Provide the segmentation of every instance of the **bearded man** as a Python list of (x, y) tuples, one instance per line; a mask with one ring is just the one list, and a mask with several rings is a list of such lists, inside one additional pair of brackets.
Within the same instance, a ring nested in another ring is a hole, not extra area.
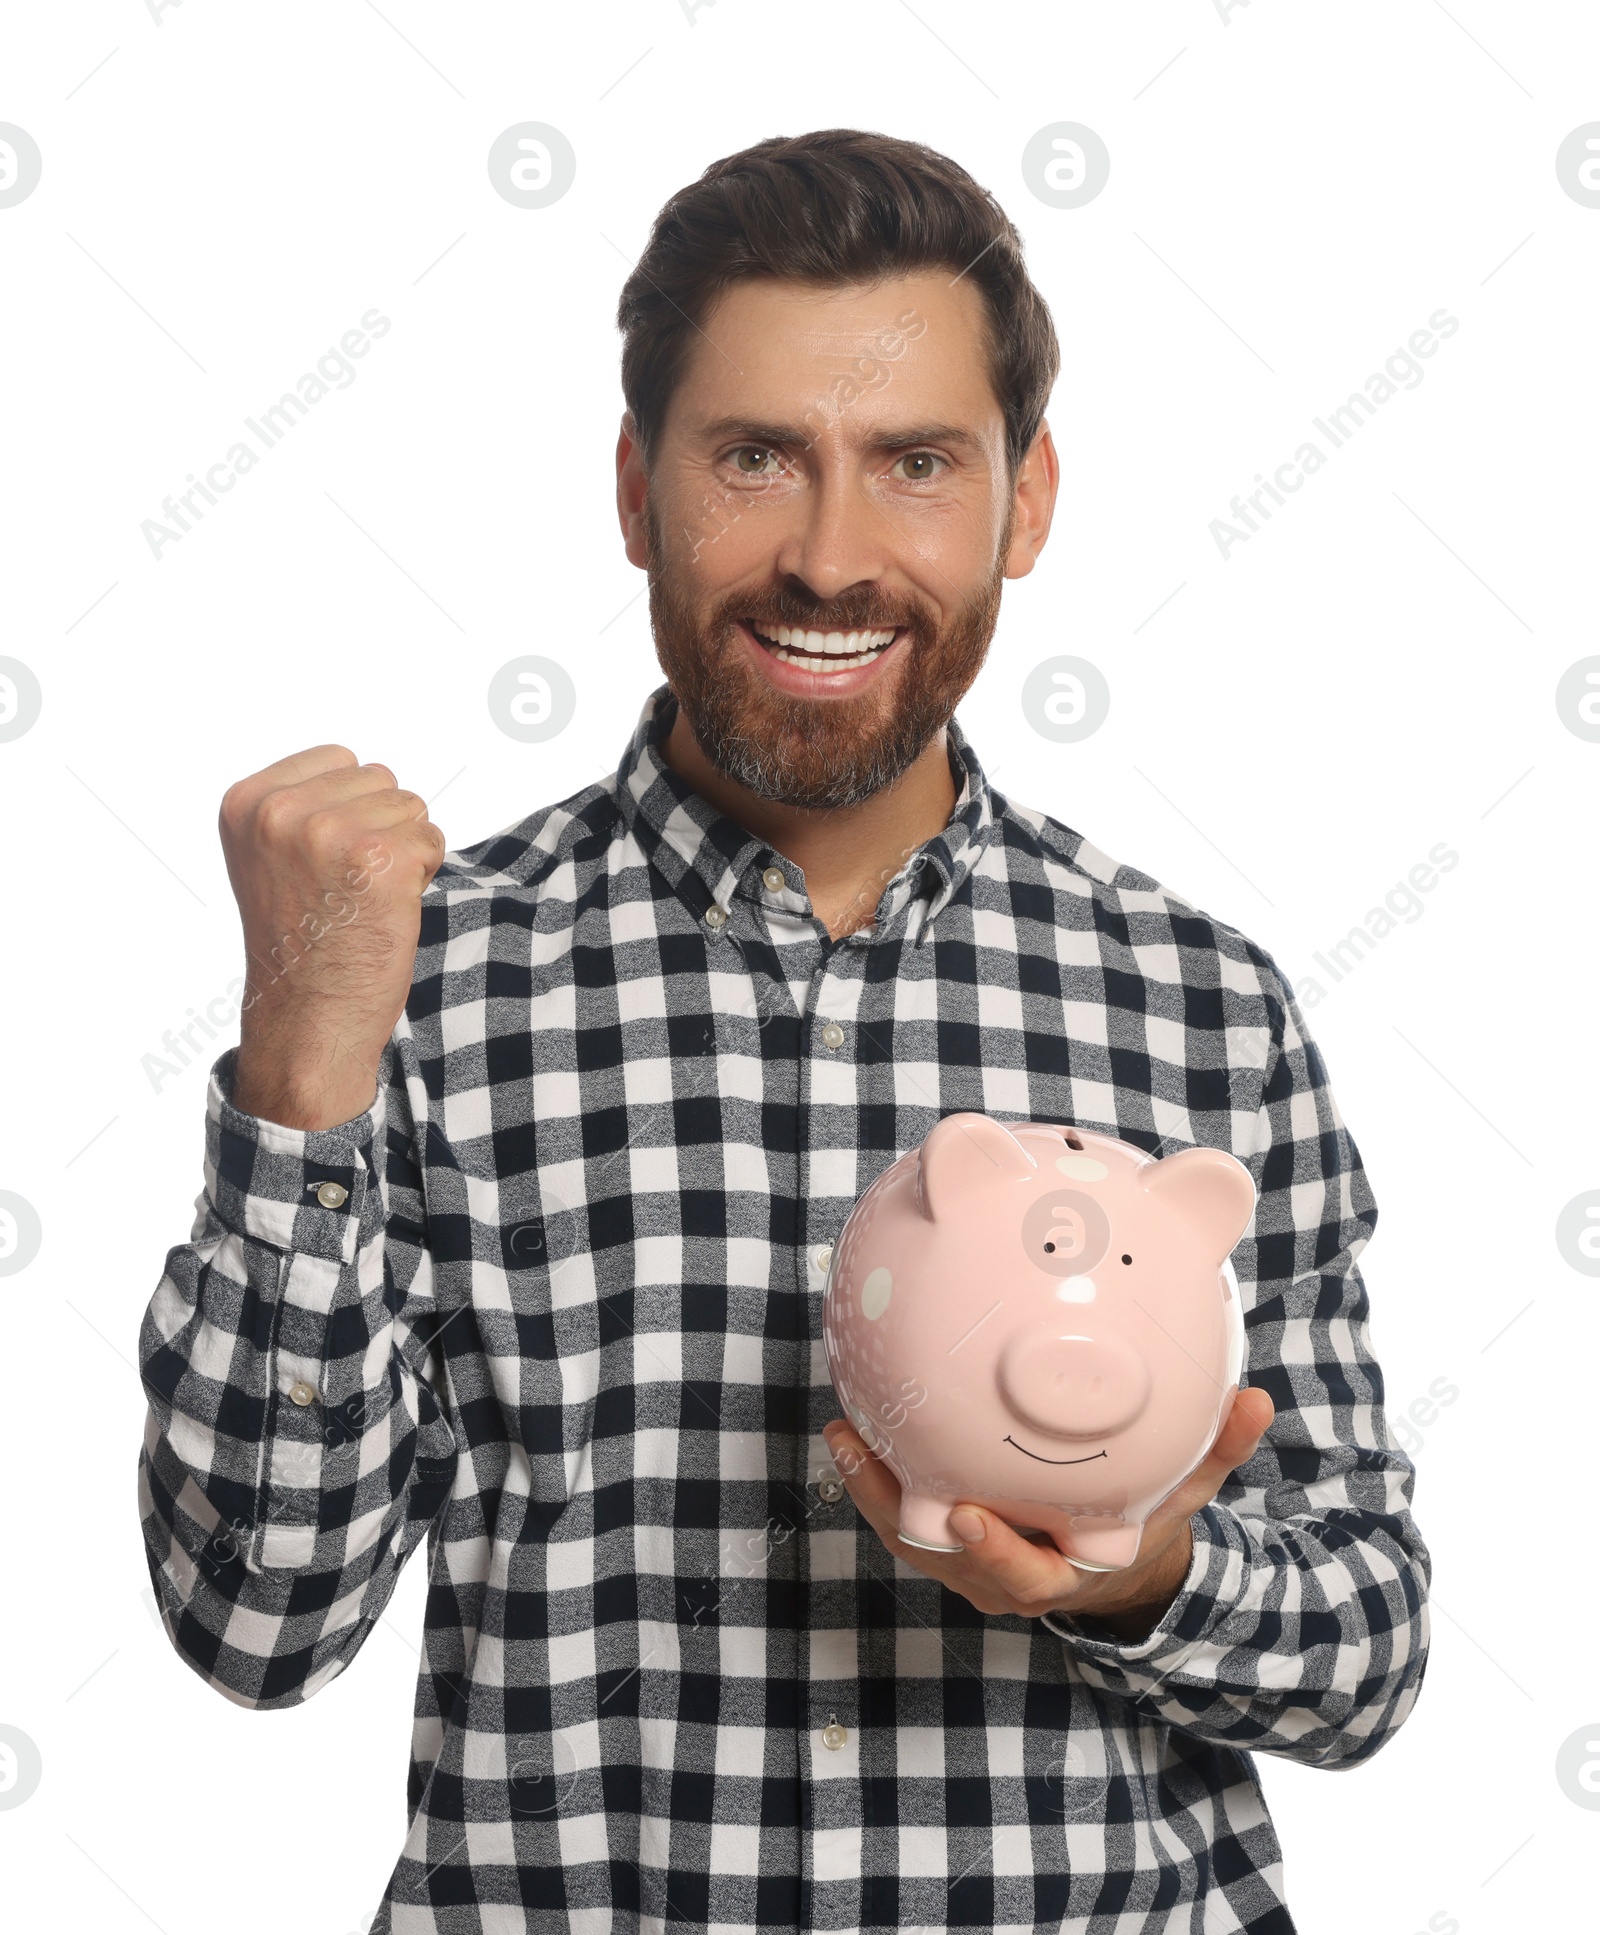
[[(768, 141), (718, 162), (666, 204), (620, 302), (625, 396), (616, 497), (628, 558), (645, 571), (664, 684), (648, 698), (614, 775), (456, 852), (389, 768), (328, 744), (284, 758), (229, 789), (220, 824), (249, 959), (240, 1041), (211, 1071), (205, 1191), (190, 1243), (171, 1250), (141, 1337), (150, 1422), (139, 1474), (152, 1581), (178, 1652), (226, 1697), (262, 1709), (302, 1702), (350, 1665), (419, 1545), (430, 1576), (405, 1840), (373, 1929), (400, 1935), (640, 1929), (1291, 1932), (1279, 1849), (1251, 1754), (1351, 1767), (1405, 1719), (1424, 1674), (1429, 1557), (1409, 1514), (1414, 1471), (1386, 1425), (1358, 1261), (1377, 1211), (1290, 985), (1264, 949), (1054, 818), (1003, 798), (952, 715), (984, 664), (1006, 582), (1035, 568), (1049, 533), (1060, 465), (1044, 415), (1059, 364), (1055, 332), (1005, 213), (958, 165), (917, 143), (841, 130)], [(965, 1111), (1104, 1130), (1150, 1151), (1210, 1144), (1249, 1166), (1259, 1200), (1233, 1258), (1247, 1325), (1245, 1379), (1204, 1462), (1150, 1520), (1136, 1563), (1090, 1572), (979, 1504), (955, 1512), (960, 1551), (901, 1542), (896, 1480), (838, 1412), (820, 1320), (831, 1247), (859, 1193), (948, 1114)]]

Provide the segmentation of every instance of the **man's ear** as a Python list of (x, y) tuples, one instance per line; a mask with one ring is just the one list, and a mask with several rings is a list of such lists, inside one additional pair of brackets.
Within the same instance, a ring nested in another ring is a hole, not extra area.
[(1059, 460), (1047, 422), (1041, 422), (1039, 431), (1019, 465), (1014, 486), (1014, 522), (1005, 564), (1005, 578), (1022, 578), (1030, 573), (1049, 535), (1059, 484)]
[(636, 424), (631, 410), (623, 414), (616, 452), (618, 514), (628, 560), (644, 570), (648, 564), (648, 533), (644, 514), (648, 481)]

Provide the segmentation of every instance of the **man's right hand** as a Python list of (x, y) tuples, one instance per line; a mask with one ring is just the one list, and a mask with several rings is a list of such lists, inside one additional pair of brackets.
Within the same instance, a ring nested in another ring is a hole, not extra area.
[(221, 804), (219, 826), (228, 872), (243, 924), (247, 972), (233, 1100), (242, 1111), (297, 1128), (333, 1127), (361, 1114), (376, 1098), (378, 1065), (409, 994), (419, 936), (422, 894), (441, 864), (446, 844), (419, 795), (398, 788), (392, 771), (377, 763), (362, 764), (343, 746), (324, 744), (285, 758), (230, 787)]

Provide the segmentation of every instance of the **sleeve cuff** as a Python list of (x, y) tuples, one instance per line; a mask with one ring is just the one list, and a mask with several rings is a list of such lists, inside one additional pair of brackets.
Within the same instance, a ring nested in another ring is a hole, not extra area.
[(1190, 1517), (1193, 1551), (1190, 1568), (1168, 1608), (1144, 1639), (1121, 1641), (1088, 1615), (1079, 1621), (1063, 1611), (1041, 1615), (1042, 1624), (1070, 1644), (1094, 1684), (1132, 1694), (1146, 1691), (1149, 1683), (1178, 1668), (1189, 1655), (1208, 1641), (1241, 1600), (1249, 1577), (1249, 1536), (1235, 1513), (1213, 1501)]
[(384, 1145), (387, 1048), (372, 1107), (346, 1123), (317, 1131), (293, 1128), (240, 1112), (231, 1102), (237, 1050), (230, 1047), (213, 1066), (208, 1084), (205, 1169), (207, 1194), (221, 1223), (236, 1234), (255, 1238), (284, 1251), (348, 1263), (355, 1257), (366, 1190), (375, 1186), (374, 1151)]

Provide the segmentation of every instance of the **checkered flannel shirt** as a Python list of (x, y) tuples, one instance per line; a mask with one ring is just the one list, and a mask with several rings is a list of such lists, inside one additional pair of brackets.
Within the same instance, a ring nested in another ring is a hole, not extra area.
[[(189, 1243), (171, 1249), (140, 1336), (150, 1413), (139, 1483), (152, 1580), (177, 1651), (222, 1694), (253, 1708), (303, 1702), (355, 1659), (412, 1551), (425, 1543), (429, 1579), (404, 1843), (373, 1927), (390, 1935), (902, 1929), (1289, 1935), (1281, 1855), (1251, 1755), (1345, 1768), (1372, 1754), (1407, 1715), (1423, 1678), (1429, 1557), (1409, 1514), (1414, 1471), (1387, 1428), (1358, 1258), (1376, 1222), (1371, 1190), (1287, 981), (1263, 949), (1057, 822), (994, 792), (958, 725), (947, 734), (958, 797), (950, 822), (883, 885), (872, 925), (834, 942), (812, 912), (798, 868), (695, 796), (659, 755), (675, 702), (652, 694), (615, 776), (447, 858), (425, 896), (414, 984), (367, 1113), (339, 1127), (300, 1132), (235, 1109), (230, 1050), (210, 1076), (204, 1187)], [(1248, 1164), (1260, 1201), (1234, 1258), (1247, 1324), (1247, 1381), (1270, 1392), (1278, 1416), (1257, 1452), (1192, 1519), (1193, 1564), (1150, 1636), (1127, 1644), (1087, 1619), (987, 1615), (887, 1550), (841, 1491), (820, 1430), (841, 1412), (824, 1363), (820, 1314), (828, 1247), (870, 1181), (955, 1110), (1093, 1127), (1155, 1152), (1210, 1144)]]

